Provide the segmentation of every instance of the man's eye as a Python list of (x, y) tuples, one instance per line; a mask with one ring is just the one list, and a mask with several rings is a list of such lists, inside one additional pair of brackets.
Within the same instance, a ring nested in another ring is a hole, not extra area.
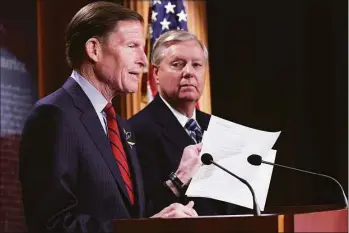
[(200, 63), (194, 63), (193, 66), (196, 67), (201, 67), (203, 65)]
[(134, 43), (130, 43), (132, 44), (128, 44), (128, 47), (132, 48), (136, 47), (136, 44)]
[(183, 67), (183, 63), (179, 62), (174, 62), (176, 63), (172, 63), (172, 66), (176, 68), (179, 68)]

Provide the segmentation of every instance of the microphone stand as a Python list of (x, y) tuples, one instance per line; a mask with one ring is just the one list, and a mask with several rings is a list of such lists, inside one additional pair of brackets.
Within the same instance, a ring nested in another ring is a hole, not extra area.
[(252, 194), (253, 200), (253, 208), (255, 211), (255, 216), (260, 216), (261, 214), (261, 212), (259, 206), (258, 206), (254, 191), (250, 184), (248, 182), (241, 178), (236, 175), (225, 168), (216, 163), (212, 160), (210, 161), (216, 166), (220, 168), (226, 172), (239, 180), (246, 185), (247, 185), (250, 190)]

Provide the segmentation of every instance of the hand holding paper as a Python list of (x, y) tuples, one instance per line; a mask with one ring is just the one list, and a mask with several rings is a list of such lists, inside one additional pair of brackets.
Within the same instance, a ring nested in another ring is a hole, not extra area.
[[(258, 167), (250, 165), (247, 161), (247, 157), (252, 154), (258, 154), (262, 156), (264, 161), (275, 162), (276, 151), (271, 149), (281, 132), (267, 132), (250, 128), (213, 116), (212, 116), (207, 130), (204, 134), (201, 155), (205, 153), (211, 154), (216, 162), (250, 183), (254, 190), (261, 210), (264, 210), (273, 167), (263, 165)], [(253, 202), (252, 195), (247, 186), (228, 174), (212, 165), (202, 166), (194, 176), (186, 192), (186, 196), (207, 197), (231, 203), (253, 209)]]

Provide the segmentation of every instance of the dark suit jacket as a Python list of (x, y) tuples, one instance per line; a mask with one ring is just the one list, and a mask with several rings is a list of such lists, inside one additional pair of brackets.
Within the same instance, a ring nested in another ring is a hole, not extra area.
[(136, 201), (134, 207), (130, 204), (123, 180), (111, 150), (109, 142), (94, 108), (87, 96), (73, 78), (69, 78), (63, 87), (37, 102), (24, 127), (20, 148), (20, 180), (22, 184), (23, 200), (26, 219), (29, 230), (33, 232), (113, 232), (112, 220), (142, 217), (145, 211), (144, 192), (140, 169), (135, 147), (131, 148), (125, 140), (124, 128), (127, 132), (131, 131), (126, 121), (119, 117), (118, 122), (124, 147), (130, 164), (134, 185)]
[[(136, 138), (136, 144), (142, 168), (146, 197), (148, 203), (149, 211), (148, 215), (152, 215), (172, 203), (177, 202), (184, 204), (193, 199), (195, 203), (194, 208), (200, 215), (235, 214), (238, 207), (227, 203), (207, 198), (177, 198), (173, 193), (163, 182), (169, 179), (169, 174), (177, 170), (184, 148), (189, 145), (193, 144), (192, 140), (171, 111), (161, 99), (158, 94), (152, 102), (141, 111), (130, 119), (129, 121)], [(197, 110), (196, 115), (197, 122), (203, 130), (207, 129), (210, 119), (210, 115)]]

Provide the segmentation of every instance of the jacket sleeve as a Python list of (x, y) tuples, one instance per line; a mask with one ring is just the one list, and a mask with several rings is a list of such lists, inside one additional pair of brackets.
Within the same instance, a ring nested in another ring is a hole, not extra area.
[(166, 159), (167, 158), (166, 153), (162, 145), (161, 141), (157, 140), (157, 137), (150, 136), (145, 132), (144, 135), (148, 135), (148, 136), (143, 136), (143, 132), (133, 129), (135, 136), (137, 151), (142, 170), (146, 200), (146, 216), (149, 217), (159, 212), (166, 207), (173, 203), (178, 203), (187, 204), (187, 201), (185, 197), (177, 197), (172, 191), (165, 183), (169, 178), (171, 168), (166, 166), (168, 166)]
[(76, 195), (76, 189), (78, 181), (79, 148), (78, 139), (74, 133), (74, 125), (69, 122), (62, 109), (53, 105), (41, 105), (34, 108), (25, 125), (22, 136), (20, 147), (19, 175), (22, 187), (24, 209), (28, 228), (30, 232), (113, 232), (112, 221), (107, 219), (99, 219), (77, 211), (78, 199)]

